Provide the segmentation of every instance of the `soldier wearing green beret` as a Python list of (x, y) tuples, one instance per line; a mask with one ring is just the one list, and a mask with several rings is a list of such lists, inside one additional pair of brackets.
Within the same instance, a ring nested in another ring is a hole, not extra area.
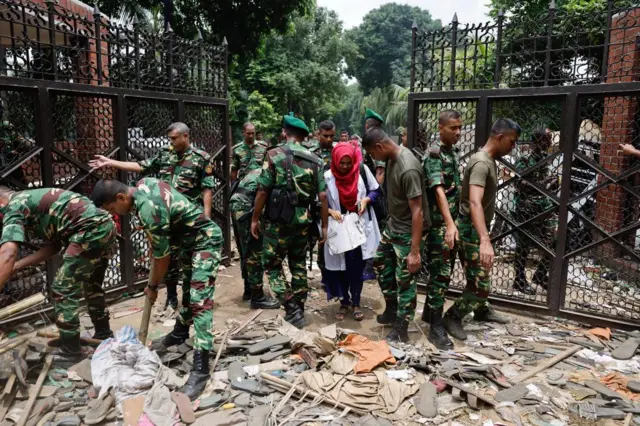
[[(321, 244), (326, 238), (327, 230), (328, 208), (326, 196), (326, 184), (323, 177), (321, 160), (316, 156), (300, 145), (309, 132), (305, 122), (291, 116), (284, 116), (283, 127), (287, 137), (287, 144), (268, 151), (258, 183), (258, 190), (251, 225), (251, 234), (256, 239), (260, 238), (262, 213), (266, 205), (263, 253), (263, 265), (273, 292), (285, 308), (286, 313), (285, 320), (297, 327), (304, 326), (304, 305), (306, 301), (308, 288), (305, 266), (310, 226), (316, 226), (311, 215), (311, 204), (318, 198), (321, 203), (321, 213), (322, 229)], [(286, 255), (292, 276), (291, 283), (287, 283), (282, 268), (282, 262)]]

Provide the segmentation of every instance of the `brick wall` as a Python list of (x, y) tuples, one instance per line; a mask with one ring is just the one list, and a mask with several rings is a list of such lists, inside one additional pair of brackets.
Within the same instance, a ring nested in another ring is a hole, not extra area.
[[(615, 175), (622, 173), (629, 165), (629, 159), (621, 156), (618, 148), (619, 144), (632, 143), (636, 133), (635, 122), (638, 106), (637, 97), (605, 97), (600, 158), (600, 165)], [(610, 38), (611, 44), (608, 57), (607, 83), (630, 82), (640, 80), (640, 51), (637, 42), (640, 38), (640, 8), (613, 17)], [(631, 212), (626, 210), (627, 200), (627, 193), (619, 185), (610, 185), (597, 193), (596, 210), (596, 221), (606, 232), (614, 232), (620, 229)], [(614, 257), (620, 255), (620, 250), (613, 245), (608, 244), (603, 246), (602, 257)], [(599, 175), (599, 184), (604, 183), (607, 179)]]

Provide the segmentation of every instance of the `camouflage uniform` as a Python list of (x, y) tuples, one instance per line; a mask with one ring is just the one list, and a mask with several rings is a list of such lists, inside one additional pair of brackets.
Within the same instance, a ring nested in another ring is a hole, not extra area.
[(144, 178), (137, 183), (134, 195), (134, 211), (151, 243), (152, 256), (156, 259), (164, 258), (172, 253), (171, 241), (178, 236), (180, 243), (180, 257), (183, 268), (183, 293), (182, 306), (177, 320), (180, 324), (188, 326), (193, 322), (195, 331), (194, 349), (208, 351), (213, 348), (213, 302), (215, 282), (221, 258), (221, 252), (223, 241), (222, 232), (216, 223), (205, 217), (202, 209), (166, 183), (152, 178)]
[(238, 171), (238, 179), (242, 179), (247, 172), (256, 169), (261, 169), (267, 149), (267, 144), (261, 141), (257, 141), (251, 146), (247, 145), (244, 141), (231, 148), (233, 152), (232, 157), (231, 172)]
[[(142, 176), (155, 175), (161, 180), (169, 184), (193, 203), (201, 205), (203, 191), (207, 189), (213, 190), (215, 186), (213, 174), (213, 167), (209, 153), (190, 146), (181, 156), (175, 152), (174, 147), (170, 145), (161, 149), (156, 156), (140, 162)], [(180, 259), (179, 252), (180, 238), (178, 235), (171, 245), (171, 262), (164, 281), (167, 286), (168, 298), (177, 297), (176, 289), (180, 278)]]
[(232, 214), (232, 218), (237, 224), (236, 229), (239, 231), (238, 240), (242, 246), (240, 249), (241, 255), (241, 268), (243, 272), (243, 276), (247, 281), (250, 290), (261, 289), (263, 284), (264, 269), (262, 263), (262, 256), (263, 238), (255, 239), (251, 236), (250, 230), (251, 216), (257, 191), (258, 180), (262, 172), (262, 169), (256, 169), (247, 173), (240, 182), (236, 191), (231, 197), (229, 206)]
[(316, 138), (312, 139), (306, 140), (300, 143), (305, 148), (312, 152), (313, 152), (320, 148), (320, 143)]
[[(552, 209), (554, 205), (550, 199), (528, 185), (521, 183), (516, 187), (515, 208), (515, 218), (518, 223), (524, 222), (548, 210)], [(538, 236), (548, 247), (553, 247), (555, 240), (555, 235), (558, 224), (557, 215), (553, 214), (543, 220), (530, 223), (526, 228), (531, 234)], [(530, 239), (518, 232), (515, 257), (516, 281), (526, 284), (526, 276), (525, 271), (530, 247), (535, 245)], [(551, 257), (543, 251), (542, 258), (537, 267), (533, 277), (534, 284), (546, 285), (551, 264)], [(537, 164), (548, 155), (544, 151), (538, 154), (534, 153), (521, 156), (516, 163), (517, 171), (523, 171)], [(542, 185), (549, 178), (548, 165), (544, 165), (531, 172), (526, 179), (531, 182)]]
[(406, 260), (411, 250), (411, 233), (394, 233), (387, 228), (383, 231), (381, 240), (374, 257), (374, 266), (383, 295), (385, 300), (398, 300), (397, 318), (409, 321), (413, 320), (417, 301), (417, 274), (409, 273)]
[(308, 150), (313, 153), (319, 157), (322, 161), (323, 165), (323, 173), (330, 169), (332, 157), (332, 151), (333, 147), (330, 149), (323, 148), (318, 144)]
[(109, 331), (109, 315), (107, 311), (102, 286), (107, 266), (115, 248), (116, 236), (116, 228), (110, 215), (104, 211), (95, 207), (89, 199), (76, 193), (59, 189), (48, 189), (44, 188), (19, 192), (12, 196), (7, 206), (0, 209), (0, 213), (3, 217), (3, 229), (0, 244), (9, 242), (24, 243), (26, 232), (32, 233), (38, 238), (54, 243), (59, 250), (66, 246), (61, 267), (58, 270), (52, 284), (55, 318), (62, 340), (68, 340), (79, 337), (79, 313), (80, 299), (84, 296), (87, 301), (89, 314), (96, 328)]
[(428, 306), (433, 310), (440, 310), (444, 305), (445, 293), (449, 287), (454, 266), (457, 248), (452, 249), (445, 243), (446, 225), (437, 203), (435, 187), (439, 186), (443, 187), (448, 202), (449, 210), (454, 221), (457, 220), (459, 209), (461, 185), (458, 158), (458, 149), (454, 146), (448, 147), (440, 141), (436, 141), (429, 149), (423, 163), (424, 172), (428, 183), (428, 190), (427, 195), (429, 203), (431, 221), (432, 225), (428, 231), (427, 238), (428, 261), (430, 279), (428, 289)]
[[(321, 161), (316, 156), (316, 165), (318, 169), (315, 173), (311, 162), (303, 161), (294, 155), (292, 169), (292, 175), (294, 183), (294, 188), (298, 196), (299, 202), (291, 223), (285, 224), (267, 221), (264, 232), (263, 263), (272, 291), (282, 303), (292, 297), (301, 305), (306, 301), (308, 287), (305, 266), (308, 243), (309, 226), (312, 221), (308, 206), (314, 201), (317, 194), (326, 191), (326, 186), (321, 169)], [(287, 184), (285, 161), (286, 155), (282, 146), (268, 151), (258, 183), (258, 188), (269, 193), (275, 188), (285, 189)], [(282, 268), (282, 261), (286, 255), (292, 276), (291, 285), (287, 285)], [(310, 154), (304, 147), (293, 142), (284, 145), (292, 151), (298, 150)]]

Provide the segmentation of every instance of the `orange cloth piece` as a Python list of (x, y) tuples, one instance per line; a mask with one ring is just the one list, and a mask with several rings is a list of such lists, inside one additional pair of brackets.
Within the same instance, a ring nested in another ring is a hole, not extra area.
[(396, 361), (392, 354), (386, 341), (372, 341), (365, 337), (357, 334), (351, 334), (337, 345), (358, 356), (358, 361), (354, 368), (354, 373), (369, 373), (378, 366), (382, 364), (388, 364), (395, 365)]
[(609, 388), (621, 394), (630, 400), (635, 401), (640, 401), (640, 394), (637, 394), (628, 390), (627, 387), (628, 378), (622, 374), (618, 372), (613, 372), (600, 379), (600, 382)]
[(588, 331), (590, 334), (606, 339), (606, 340), (610, 340), (611, 336), (611, 332), (609, 328), (595, 328)]

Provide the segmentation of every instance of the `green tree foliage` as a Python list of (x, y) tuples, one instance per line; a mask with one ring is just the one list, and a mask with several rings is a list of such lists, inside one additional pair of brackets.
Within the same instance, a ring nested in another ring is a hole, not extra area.
[[(602, 65), (603, 49), (607, 19), (607, 0), (555, 0), (556, 7), (552, 30), (551, 63), (551, 85), (563, 85), (578, 72), (583, 77), (590, 77), (582, 82), (597, 79)], [(543, 68), (546, 57), (550, 1), (546, 0), (521, 1), (517, 0), (491, 0), (489, 5), (491, 9), (490, 13), (495, 19), (500, 11), (504, 11), (508, 29), (504, 31), (503, 52), (508, 52), (503, 58), (503, 66), (508, 67), (513, 80), (528, 81), (535, 85), (542, 85), (544, 78)], [(633, 7), (637, 0), (615, 0), (612, 5), (618, 9)]]
[[(259, 46), (263, 36), (273, 31), (282, 32), (288, 30), (292, 13), (306, 14), (313, 10), (314, 0), (173, 0), (174, 10), (172, 26), (177, 35), (190, 39), (196, 38), (199, 29), (206, 40), (220, 43), (225, 36), (229, 44), (229, 50), (231, 54), (240, 56), (243, 61), (249, 59)], [(102, 12), (110, 16), (116, 16), (124, 9), (142, 19), (144, 9), (149, 10), (163, 6), (162, 0), (98, 0), (97, 3)]]
[(263, 129), (272, 129), (277, 128), (281, 121), (282, 115), (276, 112), (273, 107), (263, 95), (256, 91), (253, 91), (247, 100), (247, 112), (248, 120), (252, 122), (258, 131), (263, 131)]
[[(343, 65), (346, 59), (355, 54), (356, 48), (353, 44), (345, 39), (340, 22), (334, 12), (323, 8), (317, 8), (309, 17), (295, 13), (288, 30), (283, 34), (273, 31), (267, 36), (253, 59), (246, 65), (239, 65), (234, 68), (232, 78), (235, 82), (232, 87), (239, 88), (239, 92), (251, 93), (246, 102), (251, 103), (250, 99), (256, 91), (263, 97), (261, 104), (264, 108), (268, 102), (279, 117), (291, 111), (305, 120), (309, 124), (333, 117), (341, 106), (346, 86), (343, 75)], [(239, 123), (251, 115), (249, 109), (244, 111), (241, 98), (238, 102), (234, 122)]]
[(420, 29), (425, 30), (441, 28), (440, 20), (433, 20), (429, 12), (421, 8), (393, 3), (388, 3), (368, 13), (360, 26), (348, 31), (348, 38), (358, 46), (359, 53), (348, 62), (348, 73), (357, 79), (364, 93), (367, 94), (375, 88), (387, 87), (393, 84), (408, 86), (411, 61), (411, 30), (414, 19)]

